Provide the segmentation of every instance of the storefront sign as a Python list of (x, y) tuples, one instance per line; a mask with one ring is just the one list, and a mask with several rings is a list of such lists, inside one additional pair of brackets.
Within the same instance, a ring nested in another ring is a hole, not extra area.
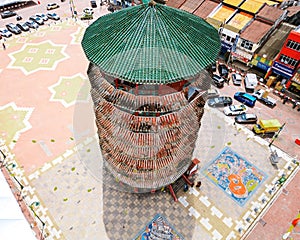
[(273, 62), (275, 63), (273, 64), (272, 68), (275, 73), (275, 70), (278, 74), (278, 71), (280, 75), (286, 75), (290, 77), (292, 77), (293, 73), (294, 70), (285, 66), (286, 65), (281, 64), (277, 62)]

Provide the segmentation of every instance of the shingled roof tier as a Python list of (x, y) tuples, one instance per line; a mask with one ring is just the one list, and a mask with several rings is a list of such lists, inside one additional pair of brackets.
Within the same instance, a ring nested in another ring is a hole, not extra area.
[(220, 41), (218, 33), (212, 26), (202, 19), (196, 16), (184, 11), (163, 5), (151, 2), (148, 4), (143, 4), (125, 9), (103, 16), (97, 20), (87, 28), (82, 41), (82, 45), (85, 53), (88, 59), (95, 64), (104, 72), (114, 77), (138, 84), (165, 84), (191, 78), (197, 75), (205, 68), (216, 60), (220, 49)]

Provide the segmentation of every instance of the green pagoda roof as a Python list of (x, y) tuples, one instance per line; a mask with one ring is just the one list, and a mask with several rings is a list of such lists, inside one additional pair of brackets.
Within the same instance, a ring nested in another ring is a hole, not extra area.
[(185, 11), (173, 8), (156, 3), (151, 2), (148, 4), (143, 4), (128, 8), (108, 14), (99, 18), (86, 29), (82, 42), (83, 48), (88, 60), (99, 66), (101, 70), (117, 78), (126, 80), (133, 83), (144, 84), (163, 84), (175, 82), (195, 76), (216, 60), (220, 49), (220, 41), (218, 33), (215, 28), (202, 19)]

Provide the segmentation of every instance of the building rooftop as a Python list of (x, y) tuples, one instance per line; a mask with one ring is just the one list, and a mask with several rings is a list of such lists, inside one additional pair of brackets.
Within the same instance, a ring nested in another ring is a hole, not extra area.
[(243, 29), (248, 22), (253, 18), (253, 15), (244, 12), (240, 12), (234, 15), (234, 17), (226, 24), (230, 25), (235, 28), (239, 30)]
[(181, 10), (184, 10), (189, 12), (192, 13), (206, 0), (194, 1), (196, 0), (186, 0), (180, 7)]
[(241, 10), (247, 11), (255, 14), (255, 13), (259, 11), (259, 10), (263, 4), (264, 3), (253, 1), (255, 0), (246, 0), (240, 7)]
[(180, 8), (180, 6), (187, 0), (170, 0), (166, 2), (166, 5), (170, 7), (179, 8)]
[(228, 7), (223, 5), (224, 6), (222, 6), (214, 13), (209, 17), (213, 18), (214, 18), (214, 19), (225, 23), (228, 19), (236, 10), (236, 9)]
[(225, 0), (222, 2), (232, 6), (237, 7), (245, 0)]
[(139, 84), (165, 84), (193, 78), (215, 61), (218, 55), (220, 47), (220, 41), (218, 33), (212, 26), (202, 19), (190, 13), (163, 5), (153, 3), (151, 4), (144, 4), (128, 8), (103, 16), (97, 20), (87, 28), (82, 41), (82, 46), (87, 57), (90, 61), (99, 66), (100, 70), (116, 78)]
[(219, 4), (218, 2), (207, 0), (203, 1), (202, 3), (194, 13), (196, 15), (204, 19), (206, 19), (208, 16)]
[(252, 21), (249, 26), (241, 33), (240, 37), (246, 40), (250, 41), (254, 43), (258, 43), (265, 35), (270, 29), (272, 26), (272, 25), (256, 20)]
[(265, 21), (267, 21), (271, 23), (275, 23), (284, 13), (284, 10), (274, 7), (270, 6), (266, 4), (259, 10), (259, 11), (256, 15), (256, 17)]
[(270, 35), (269, 39), (257, 53), (260, 56), (266, 55), (266, 58), (271, 59), (275, 58), (277, 54), (278, 54), (284, 43), (291, 30), (295, 29), (295, 26), (286, 23), (282, 23), (278, 28), (276, 28), (274, 32)]

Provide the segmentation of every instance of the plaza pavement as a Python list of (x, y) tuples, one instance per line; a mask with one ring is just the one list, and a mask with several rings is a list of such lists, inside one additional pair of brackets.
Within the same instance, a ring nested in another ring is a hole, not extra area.
[[(156, 214), (162, 214), (185, 239), (240, 239), (247, 235), (249, 230), (260, 220), (261, 216), (284, 190), (288, 181), (281, 186), (275, 186), (276, 181), (284, 174), (288, 178), (297, 173), (298, 165), (293, 163), (293, 159), (277, 148), (280, 159), (276, 170), (269, 161), (270, 152), (267, 142), (256, 136), (245, 127), (233, 124), (233, 119), (226, 117), (220, 111), (206, 107), (194, 155), (200, 161), (198, 179), (202, 181), (201, 189), (190, 188), (188, 192), (178, 192), (179, 202), (175, 203), (170, 195), (165, 192), (139, 195), (120, 192), (110, 187), (111, 182), (103, 184), (101, 156), (98, 146), (94, 122), (92, 102), (89, 96), (89, 86), (86, 72), (88, 64), (80, 45), (80, 40), (84, 31), (84, 26), (70, 19), (8, 41), (7, 50), (0, 52), (1, 60), (0, 70), (2, 85), (0, 97), (0, 114), (2, 118), (0, 132), (2, 140), (1, 148), (8, 155), (6, 165), (14, 163), (17, 167), (10, 167), (10, 171), (25, 187), (22, 191), (23, 200), (28, 207), (34, 202), (40, 202), (34, 209), (36, 214), (46, 223), (43, 232), (46, 239), (133, 239)], [(229, 147), (266, 175), (264, 180), (242, 206), (238, 204), (217, 185), (212, 183), (202, 170), (208, 167), (225, 147)], [(274, 222), (272, 230), (283, 224)], [(295, 210), (292, 206), (289, 210), (291, 216)], [(36, 218), (36, 223), (41, 229), (41, 225)]]

